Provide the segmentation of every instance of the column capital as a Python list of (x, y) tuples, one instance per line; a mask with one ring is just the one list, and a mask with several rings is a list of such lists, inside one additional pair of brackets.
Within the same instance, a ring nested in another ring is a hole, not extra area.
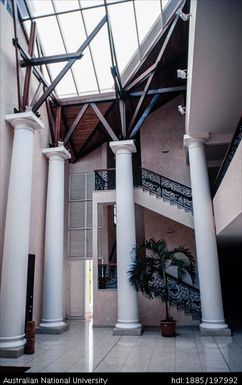
[(134, 142), (134, 140), (124, 140), (122, 141), (116, 141), (110, 142), (110, 147), (112, 150), (114, 154), (127, 153), (134, 153), (137, 151)]
[(42, 121), (31, 111), (28, 111), (24, 112), (6, 115), (5, 119), (15, 130), (18, 129), (24, 129), (31, 130), (33, 131), (37, 129), (44, 128), (44, 125)]
[(72, 158), (71, 157), (71, 155), (68, 150), (64, 147), (62, 142), (58, 142), (58, 147), (48, 148), (42, 150), (42, 153), (49, 159), (50, 159), (54, 156), (55, 156), (64, 160)]
[(196, 136), (192, 136), (185, 134), (183, 138), (183, 140), (184, 146), (189, 148), (193, 147), (197, 147), (201, 146), (209, 140), (209, 134), (207, 134), (195, 137)]

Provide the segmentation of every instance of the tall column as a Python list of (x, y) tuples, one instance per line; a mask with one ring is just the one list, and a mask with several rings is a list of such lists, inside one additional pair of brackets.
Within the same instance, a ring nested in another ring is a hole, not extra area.
[(137, 294), (134, 288), (129, 285), (127, 273), (130, 267), (131, 256), (130, 255), (131, 251), (136, 244), (134, 203), (133, 190), (132, 157), (132, 153), (136, 152), (136, 148), (132, 139), (123, 141), (111, 142), (110, 146), (116, 157), (116, 195), (117, 217), (116, 229), (117, 247), (117, 267), (118, 289), (118, 319), (113, 332), (114, 335), (137, 335), (141, 334), (142, 329), (138, 319)]
[(43, 309), (43, 317), (38, 331), (42, 333), (59, 334), (67, 330), (69, 326), (63, 320), (63, 260), (64, 216), (64, 162), (71, 157), (70, 153), (65, 149), (62, 142), (59, 142), (59, 147), (44, 149), (42, 152), (49, 160), (48, 184), (47, 195), (46, 221), (45, 244), (44, 280)]
[(204, 147), (205, 138), (195, 138), (185, 135), (184, 142), (188, 146), (189, 154), (191, 181), (193, 202), (194, 220), (195, 234), (200, 290), (202, 314), (202, 322), (200, 325), (201, 335), (230, 335), (230, 331), (224, 319), (218, 257), (215, 228), (212, 203)]
[(23, 353), (25, 342), (25, 319), (26, 297), (27, 275), (30, 221), (32, 179), (33, 142), (35, 130), (43, 127), (43, 123), (31, 112), (27, 112), (7, 115), (6, 120), (14, 129), (14, 135), (7, 203), (4, 242), (2, 272), (0, 302), (0, 356), (5, 357), (17, 357)]

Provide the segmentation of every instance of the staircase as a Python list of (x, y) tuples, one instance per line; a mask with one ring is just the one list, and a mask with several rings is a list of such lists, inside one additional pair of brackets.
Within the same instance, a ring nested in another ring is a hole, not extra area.
[[(192, 202), (192, 196), (190, 188), (170, 179), (143, 168), (134, 169), (133, 176), (134, 174), (134, 199), (135, 203), (157, 213), (191, 228), (194, 228)], [(103, 170), (95, 170), (95, 190), (100, 191), (115, 190), (116, 186), (115, 179), (115, 169), (107, 169)]]
[[(170, 179), (143, 168), (134, 170), (134, 201), (141, 206), (189, 227), (194, 228), (193, 218), (192, 197), (190, 188)], [(185, 282), (177, 281), (176, 277), (169, 275), (169, 300), (171, 306), (175, 306), (178, 311), (183, 311), (193, 319), (200, 319), (201, 312), (200, 295), (199, 289)], [(115, 191), (116, 186), (115, 177), (115, 169), (95, 170), (95, 191), (103, 191), (114, 190), (109, 192), (108, 197), (112, 203), (115, 202)], [(117, 276), (116, 265), (110, 264), (106, 264), (98, 266), (99, 289), (113, 289), (117, 288)], [(162, 291), (163, 282), (157, 282), (158, 285)]]

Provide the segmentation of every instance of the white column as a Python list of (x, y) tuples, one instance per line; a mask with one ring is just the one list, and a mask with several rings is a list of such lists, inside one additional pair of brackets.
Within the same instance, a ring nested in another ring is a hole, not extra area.
[(131, 251), (136, 244), (134, 203), (133, 188), (132, 157), (132, 153), (136, 152), (136, 148), (133, 140), (127, 140), (123, 141), (111, 142), (110, 146), (116, 157), (116, 195), (117, 217), (116, 229), (117, 245), (117, 267), (118, 289), (118, 320), (114, 329), (114, 334), (127, 334), (132, 335), (137, 334), (141, 334), (141, 325), (138, 318), (137, 298), (137, 294), (134, 288), (129, 285), (127, 273), (130, 267), (131, 256), (130, 255)]
[(71, 157), (70, 153), (64, 148), (63, 143), (59, 142), (59, 147), (44, 149), (42, 152), (49, 160), (48, 184), (47, 195), (46, 221), (45, 242), (44, 282), (43, 305), (43, 317), (40, 326), (39, 332), (44, 333), (48, 333), (59, 334), (68, 329), (68, 325), (63, 321), (63, 264), (64, 214), (64, 162)]
[(190, 168), (193, 204), (195, 234), (200, 290), (202, 314), (202, 322), (200, 325), (201, 335), (229, 335), (230, 331), (224, 319), (218, 257), (215, 228), (212, 203), (204, 147), (205, 138), (195, 138), (185, 135), (184, 139), (185, 143), (188, 147), (189, 153)]
[(0, 356), (5, 357), (17, 357), (23, 353), (25, 342), (25, 334), (24, 336), (25, 322), (26, 294), (29, 239), (31, 200), (32, 178), (33, 144), (35, 130), (43, 127), (43, 124), (31, 111), (27, 112), (7, 115), (6, 120), (14, 129), (14, 135), (7, 203), (4, 242), (2, 272), (0, 300)]

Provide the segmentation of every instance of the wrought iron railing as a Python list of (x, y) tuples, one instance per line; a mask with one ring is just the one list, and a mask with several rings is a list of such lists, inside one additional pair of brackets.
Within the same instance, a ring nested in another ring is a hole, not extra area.
[(141, 170), (141, 187), (156, 195), (161, 197), (165, 200), (171, 203), (183, 208), (187, 211), (193, 211), (192, 204), (192, 197), (191, 188), (155, 173), (143, 168)]
[(98, 264), (98, 289), (116, 289), (117, 287), (117, 268), (116, 264)]
[[(169, 274), (167, 274), (168, 278), (168, 282), (169, 302), (186, 311), (196, 316), (200, 317), (201, 313), (200, 293), (198, 288), (194, 287), (183, 281), (178, 281), (176, 278)], [(117, 266), (112, 264), (98, 264), (98, 289), (117, 289)], [(151, 285), (155, 284), (157, 293), (158, 298), (160, 293), (164, 290), (164, 285), (163, 280), (159, 280), (157, 276), (155, 283), (153, 281)]]
[(241, 119), (233, 137), (233, 138), (227, 151), (224, 159), (218, 173), (213, 187), (212, 192), (213, 197), (214, 197), (223, 179), (232, 160), (241, 141), (242, 137), (242, 119)]
[[(147, 190), (152, 194), (156, 195), (171, 203), (183, 208), (187, 211), (192, 211), (192, 197), (191, 188), (170, 179), (148, 170), (144, 168), (134, 169), (133, 175), (134, 181), (134, 187), (140, 187), (143, 189)], [(115, 169), (108, 169), (104, 170), (95, 170), (95, 190), (107, 190), (116, 188), (115, 177)]]

